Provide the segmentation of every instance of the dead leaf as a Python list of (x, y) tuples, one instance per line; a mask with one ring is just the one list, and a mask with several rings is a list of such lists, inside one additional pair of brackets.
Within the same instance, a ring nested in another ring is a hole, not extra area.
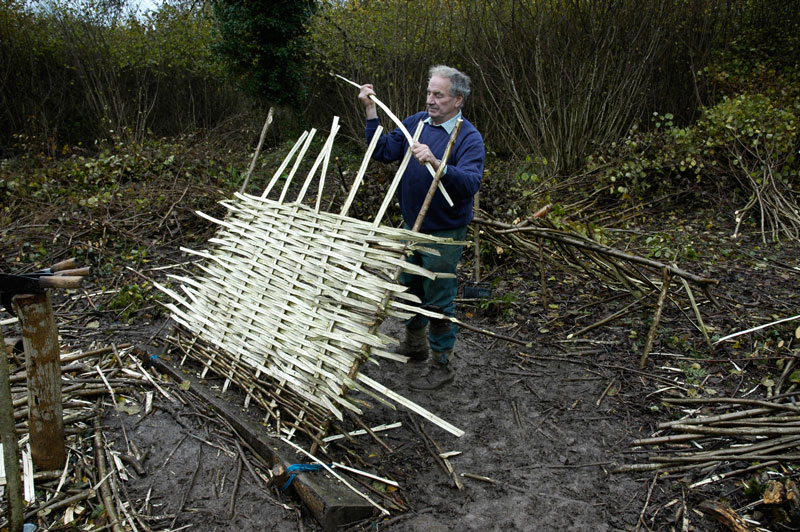
[(182, 390), (186, 391), (190, 389), (191, 384), (190, 381), (186, 380), (184, 380), (179, 384), (179, 388)]
[(765, 489), (763, 499), (765, 504), (779, 504), (784, 501), (785, 490), (783, 484), (775, 480), (769, 480)]
[(122, 405), (118, 407), (119, 411), (123, 412), (129, 415), (134, 415), (138, 414), (141, 410), (140, 405), (133, 403)]

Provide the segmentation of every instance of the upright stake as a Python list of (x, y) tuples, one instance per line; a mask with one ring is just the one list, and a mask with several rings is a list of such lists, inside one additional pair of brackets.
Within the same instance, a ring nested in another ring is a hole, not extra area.
[(424, 200), (412, 230), (416, 232), (420, 229), (437, 189), (439, 184), (451, 152), (461, 128), (463, 121), (462, 119), (458, 119), (452, 132), (444, 153), (439, 167), (435, 173), (430, 187)]
[(669, 272), (666, 268), (662, 268), (662, 288), (657, 302), (656, 309), (653, 319), (639, 363), (640, 369), (646, 368), (648, 358), (652, 348), (661, 316), (663, 311), (664, 304), (668, 295), (671, 278)]
[[(474, 265), (475, 267), (474, 278), (476, 283), (480, 283), (481, 279), (480, 248), (480, 224), (474, 224), (474, 249), (475, 261)], [(480, 193), (476, 192), (474, 199), (474, 211), (478, 211), (480, 208)]]
[(0, 438), (3, 444), (5, 473), (6, 479), (6, 491), (9, 507), (9, 532), (21, 532), (23, 528), (23, 522), (24, 518), (23, 509), (22, 484), (20, 476), (18, 439), (15, 429), (14, 412), (10, 390), (8, 362), (4, 339), (0, 330)]
[(267, 131), (273, 120), (273, 107), (270, 107), (267, 118), (264, 125), (253, 157), (240, 190), (240, 193), (244, 193), (255, 166), (257, 159), (263, 146)]
[(43, 293), (17, 295), (12, 300), (21, 324), (24, 348), (26, 355), (30, 440), (33, 464), (40, 470), (53, 470), (62, 469), (66, 461), (65, 436), (62, 412), (61, 373), (58, 335), (49, 290)]

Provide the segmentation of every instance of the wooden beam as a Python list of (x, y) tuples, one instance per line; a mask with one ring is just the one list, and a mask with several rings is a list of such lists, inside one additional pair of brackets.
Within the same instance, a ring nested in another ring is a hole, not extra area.
[[(301, 461), (296, 452), (283, 442), (266, 434), (264, 427), (240, 415), (237, 408), (220, 398), (200, 379), (175, 367), (171, 362), (161, 357), (152, 360), (154, 367), (179, 383), (189, 381), (192, 392), (196, 394), (232, 425), (235, 430), (259, 456), (272, 467), (279, 465), (285, 470), (290, 465)], [(320, 473), (302, 473), (297, 473), (290, 487), (326, 531), (335, 531), (343, 525), (368, 518), (373, 514), (373, 507), (355, 493), (345, 488), (339, 483)]]

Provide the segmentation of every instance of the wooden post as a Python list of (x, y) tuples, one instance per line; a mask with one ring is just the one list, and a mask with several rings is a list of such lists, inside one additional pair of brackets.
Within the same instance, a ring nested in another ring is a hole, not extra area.
[(15, 429), (14, 412), (10, 390), (8, 363), (2, 331), (0, 331), (0, 440), (2, 438), (6, 481), (5, 489), (9, 507), (9, 532), (21, 532), (23, 528), (23, 503), (22, 486), (19, 463), (19, 452), (17, 436)]
[(24, 349), (26, 356), (30, 443), (33, 463), (39, 470), (55, 470), (63, 468), (66, 461), (65, 436), (62, 412), (61, 373), (58, 335), (49, 290), (43, 293), (16, 295), (12, 301), (21, 325)]
[[(481, 281), (480, 244), (480, 224), (474, 224), (474, 245), (475, 265), (474, 279), (476, 284)], [(476, 192), (474, 199), (474, 205), (473, 210), (477, 212), (480, 208), (480, 193)]]
[(664, 304), (668, 295), (671, 278), (667, 268), (662, 268), (662, 288), (657, 302), (656, 309), (643, 351), (639, 364), (640, 370), (646, 367), (649, 355), (653, 345), (659, 323), (663, 310)]

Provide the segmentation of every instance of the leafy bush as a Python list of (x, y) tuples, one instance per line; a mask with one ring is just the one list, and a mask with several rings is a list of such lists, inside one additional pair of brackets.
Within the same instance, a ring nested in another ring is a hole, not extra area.
[(163, 294), (159, 291), (154, 289), (150, 283), (145, 282), (141, 284), (127, 284), (122, 286), (115, 297), (110, 301), (109, 306), (112, 309), (118, 311), (118, 317), (124, 320), (129, 320), (133, 318), (140, 312), (146, 309), (153, 315), (158, 315), (162, 313), (163, 309), (157, 302), (163, 298)]
[(695, 184), (720, 191), (725, 198), (745, 203), (735, 210), (737, 224), (735, 236), (749, 211), (757, 209), (759, 227), (765, 242), (768, 234), (775, 240), (781, 235), (796, 239), (800, 234), (800, 160), (797, 155), (800, 100), (796, 100), (789, 106), (779, 106), (770, 98), (762, 94), (741, 94), (732, 98), (725, 97), (719, 104), (705, 110), (696, 123), (686, 127), (676, 127), (671, 120), (671, 115), (654, 115), (654, 130), (643, 134), (635, 132), (614, 148), (613, 154), (595, 158), (593, 163), (602, 176), (597, 185), (607, 187), (610, 194), (641, 197), (663, 186)]
[(306, 49), (305, 22), (315, 9), (315, 2), (311, 0), (284, 0), (280, 2), (251, 2), (240, 0), (214, 0), (212, 4), (219, 38), (214, 44), (215, 49), (239, 83), (254, 96), (271, 102), (298, 104), (304, 100), (305, 56)]

